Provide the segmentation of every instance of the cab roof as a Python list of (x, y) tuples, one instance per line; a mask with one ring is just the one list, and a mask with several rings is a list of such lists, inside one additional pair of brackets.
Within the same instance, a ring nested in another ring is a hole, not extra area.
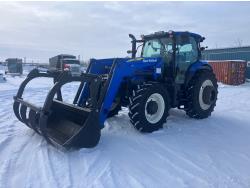
[(171, 35), (175, 35), (176, 36), (180, 35), (187, 34), (194, 37), (194, 38), (198, 39), (202, 42), (205, 38), (198, 34), (186, 31), (169, 31), (167, 32), (163, 31), (159, 31), (148, 35), (143, 35), (143, 38), (146, 39), (155, 38), (167, 36), (167, 37)]

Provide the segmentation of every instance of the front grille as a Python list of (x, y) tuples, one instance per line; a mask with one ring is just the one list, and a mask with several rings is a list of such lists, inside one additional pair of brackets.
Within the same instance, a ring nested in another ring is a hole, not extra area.
[(71, 67), (70, 70), (72, 73), (79, 73), (80, 72), (80, 68), (78, 67)]

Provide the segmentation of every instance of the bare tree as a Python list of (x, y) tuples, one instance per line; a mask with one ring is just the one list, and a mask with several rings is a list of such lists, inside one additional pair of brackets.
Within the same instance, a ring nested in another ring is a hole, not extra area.
[(236, 40), (236, 45), (237, 47), (241, 47), (243, 42), (243, 40), (239, 38)]
[(216, 50), (218, 47), (218, 43), (216, 41), (215, 46)]

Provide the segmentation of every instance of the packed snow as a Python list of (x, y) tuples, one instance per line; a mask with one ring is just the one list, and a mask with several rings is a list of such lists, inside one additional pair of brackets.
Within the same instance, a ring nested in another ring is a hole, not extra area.
[[(219, 187), (250, 187), (250, 83), (239, 86), (228, 86), (219, 84), (219, 94), (216, 109), (210, 118), (202, 120), (189, 119), (182, 110), (171, 109), (167, 122), (162, 130), (149, 134), (142, 134), (134, 130), (127, 115), (129, 109), (125, 108), (115, 117), (108, 119), (105, 123), (100, 142), (96, 148), (64, 151), (53, 147), (33, 131), (17, 120), (12, 110), (13, 98), (20, 84), (26, 76), (7, 77), (7, 82), (0, 84), (0, 187), (60, 187), (155, 187), (190, 187), (194, 188)], [(47, 92), (53, 84), (44, 79), (38, 79), (31, 82), (23, 97), (35, 103), (42, 104)], [(68, 100), (74, 95), (73, 90), (77, 87), (76, 83), (64, 87), (63, 92)]]

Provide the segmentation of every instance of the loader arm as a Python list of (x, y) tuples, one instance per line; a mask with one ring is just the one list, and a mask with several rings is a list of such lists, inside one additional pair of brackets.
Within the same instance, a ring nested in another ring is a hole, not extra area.
[[(103, 88), (101, 92), (100, 100), (102, 104), (101, 103), (100, 110), (100, 128), (104, 128), (104, 123), (107, 117), (109, 111), (121, 85), (126, 79), (132, 80), (136, 78), (137, 79), (142, 80), (145, 78), (145, 74), (153, 79), (156, 79), (161, 75), (156, 73), (156, 68), (162, 68), (162, 62), (160, 58), (141, 58), (140, 60), (126, 59), (115, 59), (107, 61), (97, 63), (93, 63), (91, 68), (89, 69), (89, 73), (94, 74), (101, 74), (105, 73), (104, 69), (101, 69), (101, 63), (103, 63), (103, 67), (109, 66), (110, 68), (108, 75), (108, 79), (107, 79)], [(84, 87), (81, 93), (79, 102), (82, 103), (84, 97), (85, 101), (88, 92), (86, 87)]]

